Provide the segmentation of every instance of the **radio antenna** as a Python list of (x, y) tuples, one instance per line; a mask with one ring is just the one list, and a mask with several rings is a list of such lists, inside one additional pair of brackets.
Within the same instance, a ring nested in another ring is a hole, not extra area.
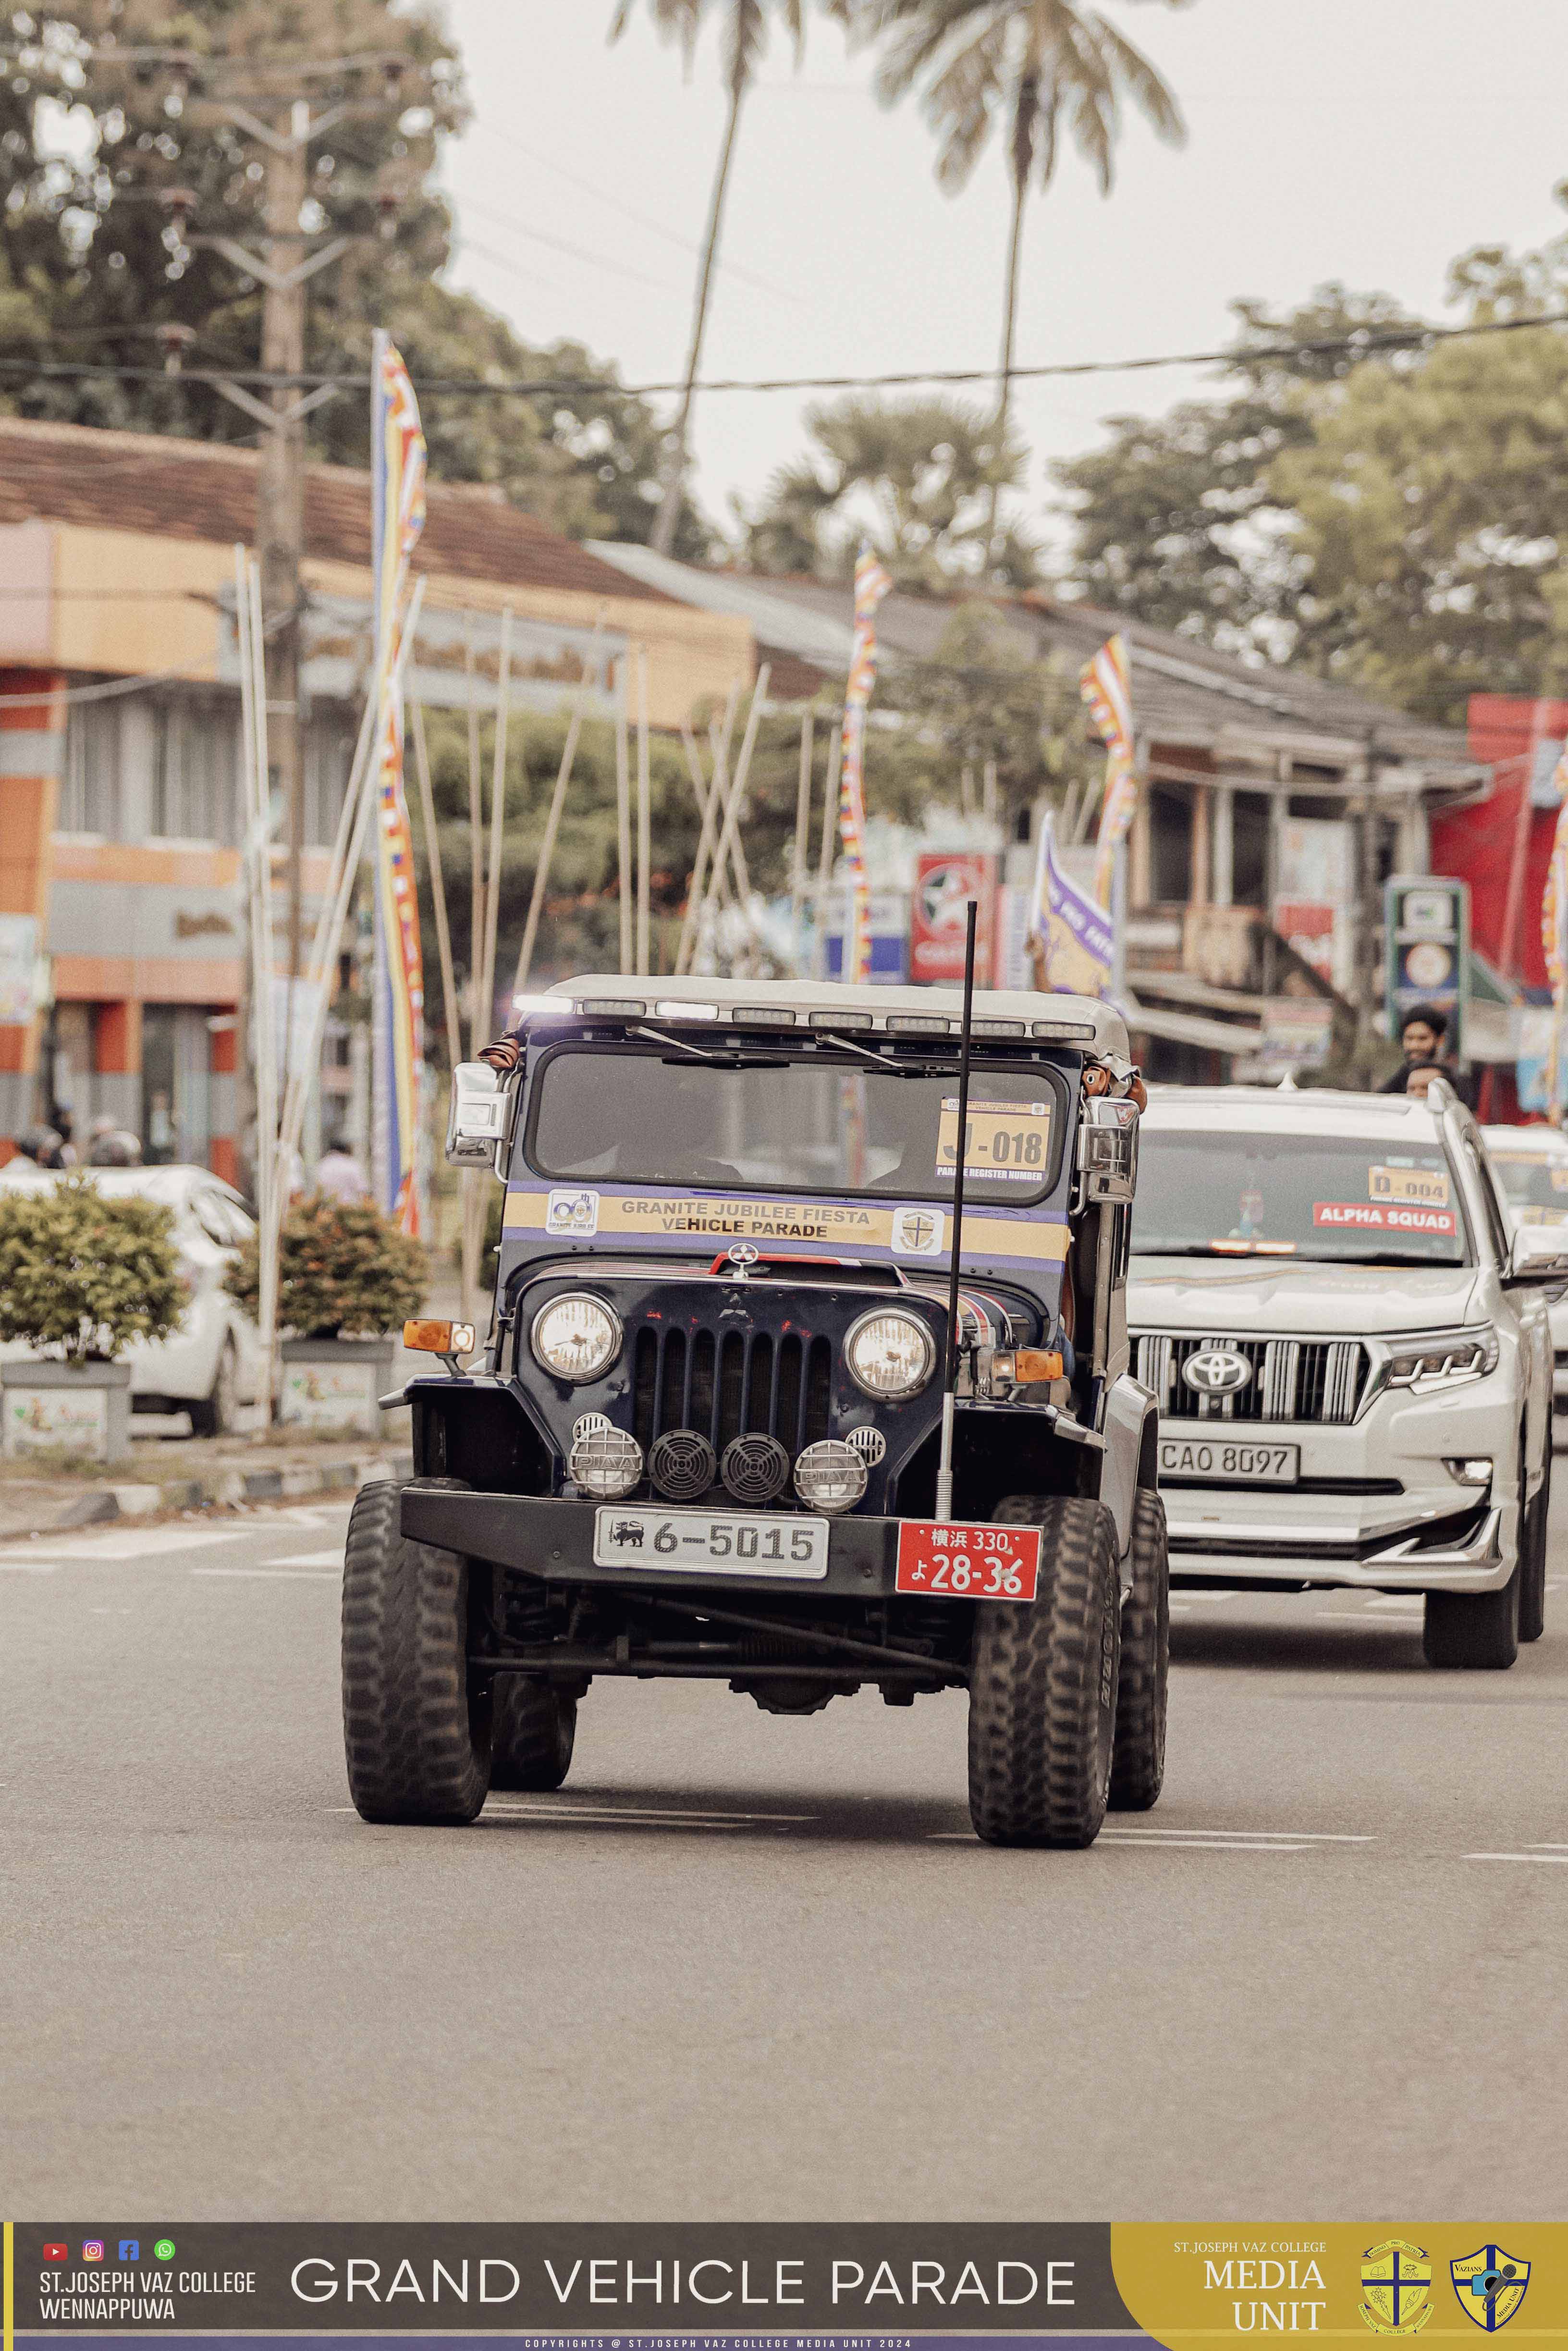
[(952, 1466), (956, 1384), (961, 1353), (960, 1264), (967, 1147), (977, 904), (972, 897), (967, 904), (964, 985), (960, 1042), (959, 1081), (948, 1292), (948, 1332), (942, 1408), (940, 1451), (936, 1485), (936, 1522), (946, 1523), (952, 1521)]

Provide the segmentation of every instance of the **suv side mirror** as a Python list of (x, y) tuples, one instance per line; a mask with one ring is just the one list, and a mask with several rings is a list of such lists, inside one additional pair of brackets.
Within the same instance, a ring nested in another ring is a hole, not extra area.
[(506, 1129), (507, 1094), (495, 1071), (485, 1062), (464, 1062), (454, 1071), (445, 1150), (447, 1163), (458, 1166), (493, 1165)]
[(1568, 1228), (1523, 1226), (1516, 1230), (1511, 1249), (1508, 1277), (1511, 1281), (1531, 1286), (1560, 1287), (1568, 1283)]

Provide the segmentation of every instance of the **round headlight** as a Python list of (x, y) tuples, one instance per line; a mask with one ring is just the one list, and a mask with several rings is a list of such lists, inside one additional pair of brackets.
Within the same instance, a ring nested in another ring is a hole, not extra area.
[(874, 1311), (856, 1321), (846, 1336), (845, 1357), (851, 1374), (865, 1393), (881, 1400), (911, 1397), (927, 1384), (934, 1368), (936, 1350), (932, 1336), (925, 1324), (900, 1311)]
[(563, 1380), (578, 1384), (594, 1378), (612, 1361), (620, 1349), (622, 1333), (618, 1319), (601, 1301), (583, 1293), (567, 1293), (544, 1305), (534, 1320), (531, 1333), (532, 1350), (541, 1364)]

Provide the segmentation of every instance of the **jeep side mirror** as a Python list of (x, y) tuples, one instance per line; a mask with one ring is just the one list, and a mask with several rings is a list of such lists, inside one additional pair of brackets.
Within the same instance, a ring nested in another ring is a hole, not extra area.
[(454, 1071), (445, 1150), (447, 1163), (458, 1166), (493, 1165), (506, 1131), (507, 1094), (495, 1071), (485, 1062), (464, 1062)]
[(1531, 1286), (1560, 1286), (1568, 1283), (1568, 1228), (1522, 1226), (1516, 1230), (1511, 1249), (1508, 1274), (1511, 1280)]
[(1081, 1178), (1083, 1201), (1129, 1202), (1134, 1197), (1137, 1168), (1139, 1111), (1132, 1098), (1102, 1096), (1084, 1100), (1078, 1136), (1077, 1165)]

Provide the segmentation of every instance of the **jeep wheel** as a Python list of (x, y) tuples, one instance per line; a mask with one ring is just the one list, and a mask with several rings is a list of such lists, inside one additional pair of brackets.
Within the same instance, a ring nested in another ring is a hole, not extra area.
[(1132, 1587), (1122, 1609), (1120, 1667), (1109, 1802), (1111, 1810), (1146, 1811), (1157, 1802), (1163, 1782), (1166, 1727), (1169, 1646), (1169, 1576), (1165, 1509), (1158, 1493), (1139, 1488), (1134, 1498), (1131, 1557)]
[(1423, 1637), (1423, 1653), (1428, 1665), (1443, 1668), (1507, 1669), (1516, 1661), (1521, 1630), (1521, 1560), (1501, 1590), (1478, 1594), (1429, 1591), (1426, 1596)]
[(996, 1522), (1035, 1525), (1043, 1531), (1039, 1591), (1033, 1603), (977, 1603), (968, 1724), (969, 1805), (973, 1825), (982, 1841), (1002, 1845), (1088, 1846), (1103, 1826), (1111, 1772), (1118, 1675), (1120, 1615), (1114, 1520), (1099, 1502), (1075, 1498), (1013, 1495), (998, 1504)]
[[(352, 1510), (347, 1538), (342, 1603), (342, 1690), (345, 1746), (350, 1794), (358, 1811), (367, 1821), (393, 1823), (460, 1823), (473, 1821), (484, 1803), (490, 1778), (490, 1689), (476, 1690), (468, 1670), (471, 1601), (469, 1563), (455, 1552), (405, 1541), (400, 1531), (401, 1485), (379, 1481), (361, 1488)], [(460, 1488), (461, 1480), (432, 1479), (423, 1484)]]
[(1529, 1534), (1521, 1562), (1519, 1635), (1521, 1643), (1535, 1642), (1543, 1635), (1549, 1537), (1549, 1520), (1553, 1455), (1549, 1442), (1545, 1454), (1542, 1486), (1531, 1507)]
[(572, 1757), (577, 1708), (576, 1698), (564, 1698), (544, 1682), (519, 1675), (497, 1677), (494, 1704), (490, 1785), (496, 1791), (549, 1791), (559, 1787), (567, 1777)]

